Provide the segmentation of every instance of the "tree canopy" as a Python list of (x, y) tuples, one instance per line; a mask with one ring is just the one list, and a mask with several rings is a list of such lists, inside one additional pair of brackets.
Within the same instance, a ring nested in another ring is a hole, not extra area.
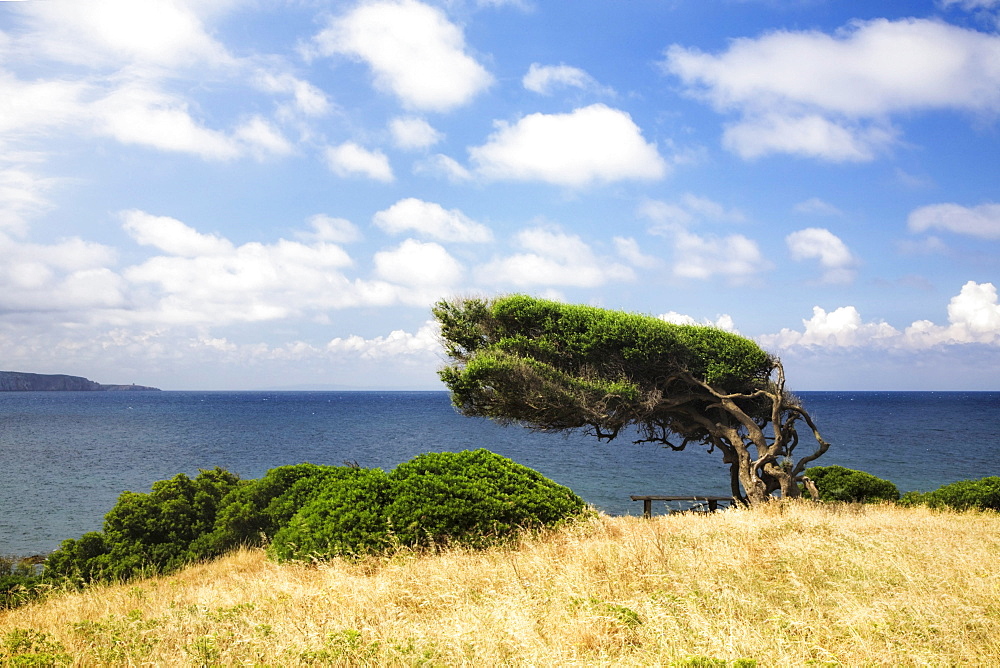
[[(781, 362), (749, 339), (714, 327), (672, 324), (653, 317), (514, 295), (491, 299), (460, 299), (440, 302), (433, 307), (450, 361), (439, 374), (452, 393), (453, 404), (464, 414), (491, 418), (504, 424), (518, 424), (545, 431), (585, 430), (602, 439), (614, 440), (626, 426), (637, 429), (637, 442), (660, 443), (677, 451), (694, 442), (719, 449), (730, 466), (733, 495), (748, 502), (761, 501), (777, 490), (788, 496), (798, 496), (797, 480), (806, 465), (828, 448), (799, 402), (785, 391)], [(816, 451), (794, 463), (791, 458), (798, 441), (796, 423), (801, 420), (810, 427), (819, 445)]]

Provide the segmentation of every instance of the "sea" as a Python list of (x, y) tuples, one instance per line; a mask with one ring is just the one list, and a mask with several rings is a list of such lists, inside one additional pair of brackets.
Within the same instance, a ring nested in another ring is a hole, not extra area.
[[(463, 416), (453, 410), (447, 392), (163, 392), (0, 392), (0, 555), (32, 555), (50, 553), (64, 540), (101, 529), (103, 519), (122, 491), (148, 492), (153, 482), (220, 466), (250, 480), (274, 467), (307, 462), (330, 465), (355, 464), (387, 470), (422, 453), (484, 448), (517, 461), (570, 488), (595, 507), (611, 515), (641, 514), (643, 505), (628, 498), (634, 494), (693, 495), (729, 495), (728, 473), (720, 454), (695, 445), (680, 453), (652, 444), (635, 444), (627, 433), (609, 444), (583, 434), (550, 434)], [(1000, 474), (1000, 392), (801, 392), (797, 394), (832, 447), (815, 465), (842, 465), (894, 481), (901, 491), (928, 491), (951, 482)], [(799, 452), (812, 451), (812, 437), (800, 430)]]

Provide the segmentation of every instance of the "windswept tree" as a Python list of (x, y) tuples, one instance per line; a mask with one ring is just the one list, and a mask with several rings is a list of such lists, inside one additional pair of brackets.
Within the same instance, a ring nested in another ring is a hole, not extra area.
[[(695, 443), (720, 452), (729, 467), (732, 495), (747, 504), (761, 503), (777, 492), (786, 497), (798, 497), (805, 467), (829, 448), (800, 402), (785, 390), (782, 363), (751, 340), (713, 327), (671, 324), (652, 317), (515, 295), (491, 299), (469, 298), (438, 302), (434, 308), (450, 363), (439, 371), (459, 412), (547, 432), (584, 431), (609, 442), (624, 432), (636, 434), (635, 443), (656, 443), (677, 451)], [(805, 425), (817, 444), (803, 457), (797, 453), (800, 425)]]

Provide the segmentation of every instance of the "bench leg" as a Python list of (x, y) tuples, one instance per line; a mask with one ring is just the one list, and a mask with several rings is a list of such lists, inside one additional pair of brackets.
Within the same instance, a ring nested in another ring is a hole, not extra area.
[(652, 514), (652, 499), (644, 499), (643, 502), (644, 514), (644, 518), (650, 519)]
[(710, 512), (715, 512), (718, 508), (718, 501), (713, 499), (712, 500), (708, 500), (708, 505)]

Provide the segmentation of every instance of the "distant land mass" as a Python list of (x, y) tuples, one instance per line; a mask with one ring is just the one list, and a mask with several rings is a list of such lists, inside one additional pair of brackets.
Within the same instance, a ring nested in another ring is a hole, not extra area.
[(39, 374), (22, 372), (0, 371), (0, 391), (160, 391), (159, 388), (137, 385), (101, 384), (82, 377), (58, 374)]

